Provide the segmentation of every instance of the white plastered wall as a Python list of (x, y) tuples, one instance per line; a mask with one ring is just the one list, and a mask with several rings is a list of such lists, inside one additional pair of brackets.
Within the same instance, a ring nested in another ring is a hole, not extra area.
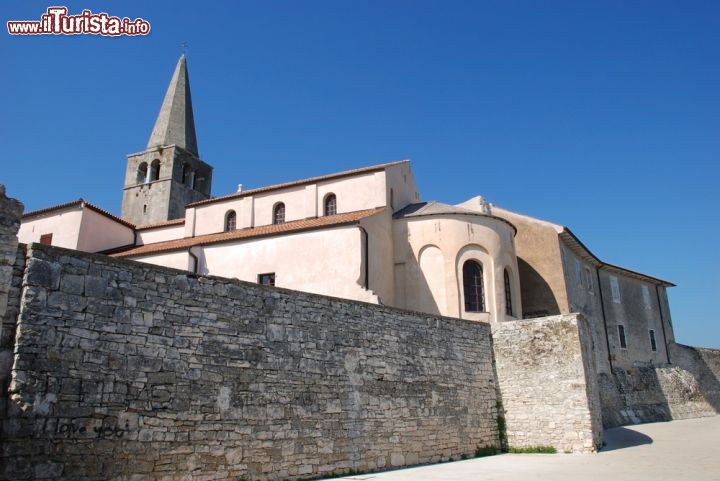
[(83, 208), (79, 205), (64, 210), (50, 212), (45, 215), (39, 215), (23, 221), (22, 219), (18, 234), (18, 238), (21, 243), (26, 243), (39, 242), (41, 235), (53, 233), (52, 245), (77, 250), (83, 214)]
[(184, 224), (178, 224), (176, 225), (164, 226), (156, 228), (139, 230), (137, 232), (137, 244), (142, 245), (183, 238), (185, 234), (185, 228)]
[(88, 208), (83, 209), (77, 248), (77, 249), (87, 252), (99, 252), (123, 246), (132, 245), (135, 239), (133, 229), (97, 212)]
[[(394, 220), (395, 272), (395, 305), (399, 307), (466, 319), (495, 322), (515, 318), (505, 314), (504, 268), (510, 271), (513, 313), (521, 313), (521, 304), (517, 265), (512, 238), (515, 229), (504, 221), (487, 216), (448, 214), (406, 218)], [(477, 260), (483, 268), (486, 313), (465, 312), (462, 279), (462, 266), (466, 260)]]

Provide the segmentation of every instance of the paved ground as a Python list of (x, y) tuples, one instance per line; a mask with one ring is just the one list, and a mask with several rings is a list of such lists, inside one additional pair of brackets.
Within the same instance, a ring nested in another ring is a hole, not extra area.
[(630, 481), (641, 480), (664, 481), (720, 481), (720, 415), (716, 417), (639, 425), (608, 430), (605, 434), (606, 447), (599, 454), (581, 455), (556, 454), (552, 455), (525, 455), (509, 454), (386, 472), (340, 478), (344, 480), (403, 481), (531, 481), (538, 480), (561, 481)]

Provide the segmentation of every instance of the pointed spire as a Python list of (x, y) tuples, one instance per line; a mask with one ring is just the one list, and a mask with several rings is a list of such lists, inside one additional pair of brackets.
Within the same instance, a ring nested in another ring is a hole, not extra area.
[(190, 89), (190, 84), (185, 55), (183, 53), (178, 62), (168, 88), (161, 108), (148, 143), (147, 148), (151, 148), (160, 145), (169, 145), (174, 144), (183, 148), (199, 157), (194, 121)]

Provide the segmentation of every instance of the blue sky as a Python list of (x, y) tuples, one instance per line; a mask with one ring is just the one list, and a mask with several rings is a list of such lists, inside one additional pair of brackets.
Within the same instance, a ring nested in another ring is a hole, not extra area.
[[(669, 290), (677, 340), (690, 344), (720, 347), (720, 318), (710, 304), (720, 293), (717, 271), (720, 266), (718, 198), (720, 146), (720, 2), (614, 1), (433, 1), (380, 1), (132, 2), (68, 2), (70, 13), (79, 13), (82, 8), (151, 21), (152, 31), (148, 37), (43, 36), (36, 37), (0, 35), (0, 91), (4, 92), (0, 129), (3, 184), (31, 210), (81, 197), (119, 213), (126, 154), (143, 150), (183, 43), (190, 43), (188, 58), (201, 158), (214, 166), (213, 194), (231, 193), (239, 182), (248, 188), (410, 157), (423, 199), (457, 203), (479, 194), (497, 205), (567, 225), (603, 260), (670, 280), (679, 286)], [(39, 18), (49, 4), (28, 0), (2, 2), (2, 21)]]

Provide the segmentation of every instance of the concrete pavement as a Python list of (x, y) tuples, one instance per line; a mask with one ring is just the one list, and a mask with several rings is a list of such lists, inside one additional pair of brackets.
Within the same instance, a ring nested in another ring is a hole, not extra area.
[(527, 481), (540, 480), (563, 481), (632, 481), (641, 480), (664, 481), (720, 481), (720, 416), (714, 417), (630, 426), (608, 430), (605, 434), (606, 445), (600, 454), (534, 454), (530, 455), (510, 454), (362, 475), (352, 476), (338, 479), (358, 481), (465, 481), (469, 480), (488, 481)]

